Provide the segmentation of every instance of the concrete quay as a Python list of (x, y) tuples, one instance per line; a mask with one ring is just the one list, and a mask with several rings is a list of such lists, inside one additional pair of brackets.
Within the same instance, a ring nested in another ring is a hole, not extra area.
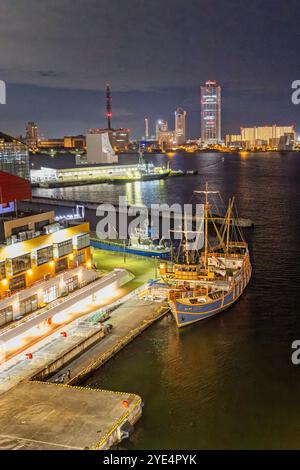
[(141, 398), (134, 394), (125, 393), (37, 382), (28, 382), (20, 384), (10, 391), (1, 396), (0, 431), (0, 450), (81, 450), (85, 449), (98, 450), (105, 450), (120, 441), (130, 433), (134, 424), (140, 418), (142, 411)]
[(111, 313), (108, 321), (113, 327), (112, 332), (104, 337), (101, 341), (96, 343), (74, 360), (69, 363), (50, 378), (49, 381), (54, 382), (58, 380), (60, 376), (67, 376), (70, 370), (70, 379), (66, 379), (64, 383), (71, 385), (76, 385), (80, 384), (104, 364), (109, 360), (153, 323), (164, 316), (169, 310), (169, 306), (162, 302), (148, 301), (135, 297), (123, 303)]
[[(46, 364), (27, 362), (25, 376), (18, 378), (19, 383), (8, 391), (2, 390), (0, 422), (0, 449), (50, 449), (54, 450), (83, 449), (106, 450), (130, 435), (136, 422), (142, 415), (142, 398), (134, 394), (79, 387), (84, 380), (154, 322), (167, 313), (169, 307), (165, 304), (140, 299), (136, 292), (127, 296), (121, 304), (110, 313), (109, 323), (113, 326), (112, 332), (99, 340), (91, 342), (83, 351), (51, 377), (47, 383), (31, 379), (38, 377), (47, 377), (54, 366), (55, 370), (60, 360), (59, 354), (46, 358)], [(52, 383), (63, 374), (67, 378), (69, 369), (72, 376), (63, 384)], [(104, 328), (100, 325), (90, 322), (90, 328)], [(96, 331), (92, 334), (102, 334)], [(95, 314), (88, 314), (90, 318)], [(85, 322), (89, 323), (88, 317)]]

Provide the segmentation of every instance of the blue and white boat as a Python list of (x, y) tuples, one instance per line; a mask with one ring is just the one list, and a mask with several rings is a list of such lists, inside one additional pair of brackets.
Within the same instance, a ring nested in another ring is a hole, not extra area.
[[(180, 244), (181, 256), (178, 254), (176, 261), (171, 263), (160, 262), (160, 274), (163, 281), (168, 287), (168, 301), (178, 327), (186, 326), (211, 317), (222, 312), (233, 304), (243, 293), (250, 280), (252, 271), (248, 247), (247, 243), (243, 239), (240, 229), (234, 225), (235, 218), (233, 214), (234, 198), (231, 199), (220, 230), (214, 220), (208, 198), (209, 194), (216, 194), (215, 190), (209, 192), (207, 186), (205, 191), (196, 191), (205, 196), (203, 230), (203, 236), (204, 244), (197, 254), (187, 249), (187, 245), (184, 241)], [(212, 221), (217, 237), (217, 241), (213, 247), (209, 247), (208, 223)]]

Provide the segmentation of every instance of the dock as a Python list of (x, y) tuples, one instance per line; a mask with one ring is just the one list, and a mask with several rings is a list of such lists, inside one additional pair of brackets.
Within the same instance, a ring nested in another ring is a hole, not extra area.
[[(61, 375), (66, 377), (64, 383), (71, 385), (77, 385), (81, 384), (98, 369), (107, 362), (135, 338), (156, 321), (163, 317), (169, 311), (169, 307), (163, 303), (151, 302), (134, 298), (120, 305), (116, 310), (111, 313), (108, 323), (112, 325), (112, 332), (100, 341), (95, 344), (73, 361), (69, 363), (55, 374), (51, 376), (48, 380), (55, 383)], [(71, 378), (67, 378), (69, 372)], [(35, 379), (41, 379), (37, 375)]]
[(17, 450), (106, 450), (130, 434), (135, 423), (142, 414), (142, 401), (138, 395), (111, 391), (35, 382), (28, 382), (20, 384), (9, 392), (1, 396), (0, 433), (0, 449)]
[[(60, 345), (65, 339), (57, 338), (51, 347), (51, 354), (45, 355), (45, 350), (40, 354), (37, 350), (32, 361), (22, 361), (19, 367), (23, 368), (18, 383), (11, 384), (9, 389), (5, 389), (9, 384), (2, 383), (0, 426), (0, 449), (28, 449), (77, 450), (81, 449), (100, 450), (109, 449), (130, 435), (136, 422), (142, 416), (142, 398), (138, 395), (124, 392), (101, 390), (80, 386), (84, 381), (153, 323), (164, 316), (170, 309), (164, 302), (155, 302), (139, 298), (140, 287), (136, 293), (130, 294), (110, 313), (110, 317), (104, 325), (108, 323), (112, 326), (111, 333), (103, 335), (101, 332), (102, 324), (92, 323), (90, 332), (85, 328), (84, 344), (78, 346), (78, 339), (73, 341), (70, 329), (68, 349), (63, 350)], [(65, 356), (72, 359), (66, 362), (62, 359)], [(79, 347), (81, 351), (79, 356), (75, 349)], [(39, 360), (45, 361), (44, 366)], [(97, 334), (97, 340), (92, 339)]]

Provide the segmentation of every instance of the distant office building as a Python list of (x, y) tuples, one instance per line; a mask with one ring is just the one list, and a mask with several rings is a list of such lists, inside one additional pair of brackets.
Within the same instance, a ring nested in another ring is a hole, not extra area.
[(108, 133), (111, 144), (113, 148), (117, 151), (127, 150), (130, 142), (130, 129), (122, 128), (118, 128), (120, 129), (110, 129)]
[(0, 170), (1, 170), (26, 179), (29, 179), (29, 154), (28, 149), (26, 144), (12, 137), (0, 132)]
[(168, 122), (165, 120), (158, 120), (156, 123), (156, 140), (159, 140), (159, 134), (162, 132), (167, 132), (168, 130)]
[(97, 128), (95, 129), (91, 129), (89, 133), (106, 134), (108, 135), (110, 143), (114, 150), (118, 151), (122, 151), (127, 150), (130, 143), (130, 129), (124, 128), (113, 129), (113, 128), (109, 129), (101, 128)]
[(186, 112), (182, 108), (178, 108), (175, 112), (175, 136), (176, 144), (179, 145), (183, 145), (186, 141)]
[(273, 125), (271, 126), (263, 126), (245, 127), (241, 127), (241, 139), (244, 144), (245, 148), (268, 146), (273, 148), (279, 145), (279, 141), (281, 137), (285, 136), (285, 134), (289, 134), (294, 136), (294, 142), (295, 140), (295, 131), (294, 126), (281, 126)]
[(87, 163), (93, 163), (91, 164), (99, 163), (103, 164), (116, 163), (118, 162), (118, 157), (115, 153), (111, 145), (108, 132), (98, 132), (95, 129), (94, 132), (90, 131), (86, 136), (87, 154)]
[(52, 139), (48, 139), (40, 140), (38, 146), (41, 149), (60, 149), (64, 148), (64, 139), (62, 138), (54, 138)]
[(238, 148), (242, 147), (242, 139), (240, 134), (226, 134), (225, 137), (225, 145), (228, 147)]
[(174, 148), (172, 147), (176, 146), (176, 140), (175, 131), (161, 131), (158, 133), (158, 137), (157, 139), (159, 146), (163, 147), (164, 148)]
[(27, 126), (26, 127), (26, 142), (29, 148), (32, 149), (37, 149), (39, 140), (38, 129), (37, 125), (33, 122), (28, 122)]
[(65, 136), (64, 139), (64, 148), (77, 149), (81, 149), (85, 147), (86, 145), (86, 137), (83, 135), (79, 135), (75, 136)]
[(206, 144), (215, 144), (221, 142), (221, 88), (216, 81), (209, 80), (204, 84), (206, 85), (201, 86), (201, 140)]

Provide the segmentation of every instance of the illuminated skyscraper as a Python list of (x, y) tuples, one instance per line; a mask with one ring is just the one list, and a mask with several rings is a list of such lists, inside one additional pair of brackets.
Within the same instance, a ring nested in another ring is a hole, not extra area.
[(181, 145), (185, 143), (186, 141), (186, 112), (182, 108), (178, 108), (175, 112), (175, 135), (176, 143), (177, 145)]
[(33, 122), (28, 122), (27, 126), (26, 127), (26, 142), (29, 148), (34, 149), (36, 149), (38, 146), (39, 137), (38, 134), (38, 129), (37, 125)]
[(221, 141), (221, 88), (216, 81), (210, 81), (205, 82), (205, 85), (201, 86), (201, 138), (204, 143), (209, 144), (213, 144), (217, 143)]
[(149, 137), (149, 131), (148, 118), (145, 118), (145, 138), (148, 139)]
[(161, 119), (157, 121), (156, 126), (156, 140), (159, 140), (160, 133), (163, 132), (167, 132), (168, 130), (168, 125), (167, 121)]

